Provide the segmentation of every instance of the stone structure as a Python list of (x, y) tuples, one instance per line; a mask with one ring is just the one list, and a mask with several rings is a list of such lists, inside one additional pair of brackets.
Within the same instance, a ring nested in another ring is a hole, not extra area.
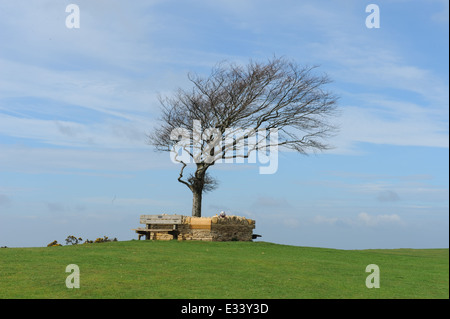
[(260, 235), (253, 235), (253, 230), (255, 227), (255, 221), (244, 217), (236, 216), (192, 217), (179, 215), (141, 215), (141, 223), (146, 224), (146, 228), (139, 228), (134, 230), (141, 236), (145, 235), (146, 239), (161, 240), (180, 240), (225, 241), (251, 241)]

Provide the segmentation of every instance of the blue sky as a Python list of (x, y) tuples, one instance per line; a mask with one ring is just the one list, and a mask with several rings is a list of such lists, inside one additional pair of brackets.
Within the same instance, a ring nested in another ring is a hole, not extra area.
[[(216, 166), (209, 172), (221, 182), (217, 190), (204, 196), (203, 216), (211, 216), (222, 211), (255, 219), (262, 240), (286, 244), (347, 249), (448, 247), (449, 230), (448, 207), (449, 85), (448, 0), (335, 1), (195, 0), (190, 1), (46, 0), (19, 2), (0, 0), (0, 247), (43, 246), (54, 240), (61, 242), (69, 235), (92, 239), (105, 236), (126, 240), (137, 237), (130, 229), (139, 226), (139, 215), (163, 213), (191, 214), (191, 192), (176, 180), (180, 167), (172, 163), (168, 153), (156, 153), (144, 140), (157, 122), (159, 113), (158, 94), (167, 95), (179, 87), (188, 87), (187, 72), (206, 74), (216, 63), (225, 60), (240, 63), (282, 55), (301, 64), (316, 64), (335, 81), (328, 87), (341, 97), (339, 103), (342, 114), (335, 122), (341, 126), (340, 133), (330, 141), (336, 148), (324, 153), (306, 156), (290, 152), (279, 154), (278, 171), (272, 175), (260, 175), (256, 164)], [(65, 7), (72, 2), (80, 7), (80, 29), (67, 29)], [(367, 29), (365, 7), (372, 2), (380, 7), (380, 28)]]

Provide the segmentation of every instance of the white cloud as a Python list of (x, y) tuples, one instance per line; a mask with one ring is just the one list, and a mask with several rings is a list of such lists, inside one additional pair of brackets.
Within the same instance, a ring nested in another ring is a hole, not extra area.
[(154, 199), (148, 198), (124, 198), (115, 196), (113, 197), (90, 197), (81, 199), (82, 202), (89, 204), (109, 205), (126, 206), (137, 206), (156, 207), (154, 206), (161, 207), (168, 207), (174, 204), (171, 202)]
[(100, 149), (123, 148), (139, 150), (151, 147), (146, 144), (146, 136), (151, 128), (150, 121), (146, 126), (144, 121), (140, 122), (113, 120), (108, 120), (94, 124), (87, 124), (65, 121), (23, 118), (1, 114), (0, 112), (0, 134), (11, 137), (33, 140), (34, 141), (51, 145), (66, 146), (74, 148), (83, 147)]
[(335, 138), (331, 139), (331, 144), (335, 145), (334, 153), (343, 153), (351, 151), (355, 146), (356, 142), (405, 146), (423, 146), (449, 148), (448, 124), (443, 116), (438, 115), (440, 112), (433, 116), (433, 112), (425, 107), (408, 110), (392, 107), (387, 110), (379, 107), (383, 105), (381, 103), (376, 107), (369, 107), (363, 108), (355, 106), (344, 106), (342, 115), (338, 120), (340, 123), (340, 132)]
[[(128, 120), (136, 120), (140, 118), (134, 112), (146, 112), (156, 108), (156, 90), (145, 90), (144, 86), (150, 86), (153, 84), (147, 80), (143, 81), (138, 81), (123, 75), (114, 75), (113, 71), (84, 70), (80, 71), (66, 70), (54, 70), (50, 68), (30, 65), (26, 63), (20, 63), (0, 58), (0, 68), (2, 72), (0, 79), (0, 91), (2, 99), (9, 98), (18, 98), (29, 97), (50, 100), (65, 105), (90, 109), (110, 116)], [(3, 109), (8, 106), (4, 104)]]
[[(427, 66), (411, 58), (411, 53), (403, 47), (417, 47), (416, 43), (408, 43), (403, 46), (399, 45), (399, 33), (386, 33), (384, 28), (379, 32), (367, 33), (367, 28), (354, 26), (355, 12), (351, 9), (356, 3), (351, 1), (348, 6), (339, 11), (341, 21), (351, 21), (345, 26), (323, 28), (320, 40), (308, 42), (309, 54), (328, 67), (327, 72), (335, 82), (334, 86), (342, 89), (338, 92), (341, 96), (342, 116), (336, 121), (341, 123), (341, 130), (338, 136), (330, 142), (337, 147), (331, 152), (345, 154), (357, 153), (355, 142), (364, 142), (380, 144), (415, 146), (449, 147), (448, 121), (449, 87), (447, 74), (441, 70)], [(437, 52), (435, 59), (442, 57), (442, 52)], [(323, 6), (323, 10), (330, 9), (330, 6)], [(344, 88), (350, 83), (350, 89)], [(442, 64), (448, 63), (442, 59)], [(355, 86), (359, 93), (355, 93)], [(360, 93), (365, 91), (370, 93)]]
[(400, 200), (400, 198), (398, 194), (394, 191), (390, 190), (384, 190), (386, 191), (382, 191), (378, 194), (377, 199), (382, 202), (394, 202)]
[[(124, 3), (118, 0), (91, 2), (81, 1), (82, 25), (79, 30), (68, 30), (64, 25), (65, 13), (63, 4), (55, 5), (53, 0), (30, 2), (22, 5), (8, 2), (1, 4), (2, 14), (0, 25), (9, 38), (1, 44), (6, 49), (0, 61), (0, 93), (3, 98), (29, 97), (53, 100), (59, 103), (89, 109), (109, 117), (142, 124), (142, 117), (154, 117), (158, 104), (155, 97), (157, 90), (168, 91), (185, 82), (186, 67), (211, 65), (225, 57), (241, 60), (247, 59), (227, 52), (219, 53), (206, 47), (194, 49), (185, 43), (171, 47), (157, 45), (160, 31), (189, 29), (192, 33), (199, 27), (188, 20), (179, 20), (178, 11), (163, 10), (156, 5), (162, 1)], [(432, 71), (407, 62), (406, 53), (400, 51), (393, 38), (368, 37), (363, 24), (363, 7), (355, 0), (345, 4), (330, 2), (323, 6), (311, 1), (302, 2), (290, 1), (275, 5), (268, 1), (248, 1), (244, 3), (233, 1), (196, 1), (194, 5), (201, 8), (199, 15), (208, 13), (225, 18), (219, 23), (230, 23), (250, 30), (254, 28), (265, 31), (276, 30), (276, 34), (289, 33), (288, 38), (300, 40), (301, 45), (308, 48), (305, 59), (324, 61), (330, 68), (330, 72), (337, 82), (348, 82), (369, 88), (406, 90), (427, 98), (427, 103), (396, 102), (389, 96), (379, 94), (376, 98), (360, 95), (358, 106), (344, 105), (341, 132), (331, 143), (336, 146), (335, 153), (350, 153), (356, 149), (355, 142), (443, 147), (448, 147), (448, 121), (444, 120), (448, 104), (448, 84)], [(103, 143), (101, 124), (89, 129)], [(387, 120), (382, 110), (387, 108), (395, 120)], [(311, 38), (298, 37), (306, 27)], [(14, 17), (19, 14), (22, 18), (19, 24)], [(172, 18), (171, 23), (162, 20), (168, 17)], [(127, 130), (124, 135), (129, 136), (134, 133)], [(178, 64), (174, 74), (172, 64)], [(121, 123), (113, 131), (120, 131)], [(5, 108), (0, 99), (0, 110)], [(433, 116), (434, 111), (444, 116)], [(10, 112), (17, 111), (6, 105)], [(85, 137), (85, 141), (93, 141), (90, 137)], [(197, 37), (207, 37), (207, 32)], [(78, 143), (69, 138), (68, 143)], [(279, 48), (285, 50), (294, 45)], [(4, 126), (3, 134), (8, 135)]]
[(11, 199), (6, 195), (0, 194), (0, 206), (7, 206), (11, 203)]
[(258, 207), (266, 207), (287, 208), (291, 207), (291, 204), (284, 198), (276, 198), (271, 196), (265, 195), (263, 196), (259, 196), (254, 203), (253, 206)]
[[(320, 63), (335, 81), (330, 89), (340, 91), (343, 110), (341, 132), (335, 140), (338, 153), (358, 154), (358, 142), (398, 145), (448, 147), (448, 72), (438, 68), (431, 50), (422, 50), (417, 43), (405, 43), (416, 39), (404, 29), (390, 32), (383, 23), (381, 30), (367, 30), (364, 25), (365, 5), (359, 1), (305, 1), (231, 0), (175, 2), (140, 0), (125, 2), (121, 0), (76, 0), (81, 10), (81, 29), (72, 31), (65, 27), (66, 3), (56, 0), (30, 0), (26, 2), (0, 0), (0, 167), (7, 172), (74, 174), (88, 174), (112, 177), (119, 183), (141, 171), (170, 168), (178, 172), (179, 166), (172, 164), (167, 153), (156, 153), (140, 139), (154, 124), (153, 119), (158, 116), (156, 92), (166, 93), (187, 84), (186, 71), (208, 73), (210, 66), (223, 59), (246, 63), (249, 58), (266, 58), (275, 53), (302, 63)], [(367, 228), (401, 224), (413, 207), (421, 207), (421, 218), (448, 205), (448, 188), (428, 182), (376, 176), (355, 182), (348, 176), (336, 181), (315, 179), (310, 185), (323, 187), (320, 191), (311, 190), (312, 199), (294, 195), (282, 183), (273, 196), (261, 196), (254, 202), (243, 201), (237, 209), (244, 209), (248, 204), (260, 226), (266, 222), (277, 237), (288, 226), (305, 228), (306, 222), (333, 227), (352, 227), (363, 233)], [(144, 207), (175, 205), (159, 199), (104, 197), (102, 191), (87, 198), (76, 208), (75, 203), (62, 205), (50, 188), (38, 189), (47, 199), (34, 206), (32, 185), (40, 185), (39, 176), (29, 174), (26, 179), (0, 181), (6, 186), (0, 186), (0, 206), (10, 203), (15, 215), (34, 213), (38, 221), (36, 208), (73, 213), (75, 221), (82, 214), (91, 225), (90, 206), (99, 207), (101, 224), (110, 219), (111, 210), (120, 217), (124, 210), (119, 206), (129, 206), (137, 212)], [(448, 21), (448, 2), (444, 0), (428, 0), (442, 5), (443, 11), (427, 10), (424, 30), (435, 31)], [(323, 189), (334, 191), (328, 200), (316, 200)], [(388, 191), (394, 191), (403, 201), (379, 203), (376, 198), (395, 200), (396, 196)], [(218, 169), (240, 169), (246, 166), (229, 165)], [(376, 171), (385, 174), (391, 167), (384, 167)], [(395, 37), (405, 34), (407, 39)], [(296, 209), (308, 205), (308, 209)]]
[(391, 225), (403, 225), (404, 223), (398, 214), (390, 214), (372, 215), (362, 212), (356, 216), (352, 218), (348, 217), (325, 217), (320, 215), (316, 215), (311, 221), (315, 224), (340, 225), (343, 225), (355, 227), (371, 227)]
[(299, 220), (295, 218), (285, 218), (281, 220), (283, 221), (282, 222), (285, 227), (292, 228), (298, 228), (301, 224)]
[(102, 149), (98, 150), (90, 149), (43, 148), (30, 147), (24, 146), (2, 146), (2, 150), (0, 153), (0, 167), (6, 171), (34, 173), (71, 173), (82, 174), (84, 170), (88, 174), (101, 174), (104, 172), (112, 171), (116, 173), (118, 177), (125, 177), (119, 173), (121, 172), (143, 171), (143, 170), (179, 168), (177, 165), (172, 163), (168, 153), (156, 153), (151, 148), (138, 150), (112, 149)]
[(331, 217), (333, 218), (327, 217), (322, 216), (318, 215), (313, 218), (313, 222), (317, 224), (328, 224), (332, 225), (339, 221), (340, 220), (336, 217)]
[(447, 29), (448, 28), (449, 18), (449, 1), (445, 0), (429, 0), (429, 2), (438, 2), (442, 5), (441, 10), (438, 11), (431, 16), (432, 20), (446, 25)]
[(385, 224), (401, 224), (402, 222), (399, 216), (396, 214), (386, 215), (388, 214), (381, 215), (377, 215), (373, 216), (368, 214), (364, 212), (363, 212), (358, 215), (357, 220), (357, 221), (362, 223), (363, 225), (371, 227), (380, 225)]

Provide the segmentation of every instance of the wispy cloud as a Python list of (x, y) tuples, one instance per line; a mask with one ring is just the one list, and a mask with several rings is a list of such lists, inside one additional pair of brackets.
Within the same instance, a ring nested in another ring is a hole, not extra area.
[(377, 226), (381, 224), (401, 224), (401, 221), (402, 222), (400, 218), (397, 214), (393, 214), (389, 215), (388, 214), (378, 215), (373, 216), (368, 214), (364, 212), (363, 212), (358, 215), (357, 220), (365, 225), (370, 227), (375, 226)]
[(162, 207), (166, 207), (174, 203), (166, 201), (156, 199), (146, 198), (126, 198), (115, 195), (111, 197), (88, 197), (81, 200), (83, 203), (90, 204), (106, 205), (125, 206), (129, 206), (131, 207), (136, 206), (140, 206), (155, 207), (153, 206)]
[(435, 2), (440, 4), (441, 6), (440, 10), (439, 10), (432, 14), (431, 18), (432, 20), (445, 25), (448, 26), (449, 20), (449, 1), (445, 0), (429, 0), (429, 2)]
[[(156, 98), (156, 92), (169, 90), (186, 83), (185, 74), (189, 68), (197, 68), (200, 62), (209, 66), (226, 57), (245, 62), (248, 58), (244, 49), (240, 55), (204, 47), (198, 49), (179, 38), (182, 29), (193, 43), (205, 41), (211, 37), (202, 20), (180, 19), (181, 10), (191, 10), (198, 17), (204, 17), (206, 8), (211, 16), (222, 18), (220, 25), (230, 25), (229, 34), (234, 34), (233, 28), (240, 30), (239, 36), (247, 37), (264, 34), (264, 41), (259, 41), (256, 56), (264, 55), (264, 42), (274, 43), (280, 35), (286, 37), (278, 55), (293, 50), (299, 42), (305, 62), (326, 64), (335, 82), (356, 84), (362, 87), (406, 91), (416, 94), (425, 99), (422, 104), (409, 99), (400, 101), (381, 93), (371, 96), (364, 96), (343, 90), (343, 115), (341, 119), (341, 132), (332, 144), (336, 146), (334, 152), (347, 153), (357, 148), (355, 141), (384, 144), (448, 147), (448, 121), (444, 120), (448, 103), (448, 84), (432, 70), (410, 63), (405, 55), (398, 47), (393, 37), (368, 36), (363, 21), (364, 9), (358, 1), (350, 1), (345, 4), (331, 2), (324, 6), (312, 1), (286, 1), (276, 5), (268, 1), (261, 2), (195, 1), (190, 4), (180, 4), (180, 10), (166, 11), (161, 1), (138, 1), (126, 5), (119, 1), (101, 2), (81, 2), (83, 21), (80, 30), (68, 30), (63, 23), (66, 15), (63, 4), (55, 5), (52, 0), (42, 2), (32, 1), (26, 5), (2, 3), (1, 31), (5, 36), (0, 64), (0, 110), (8, 109), (12, 116), (20, 118), (20, 108), (9, 106), (10, 99), (24, 96), (56, 102), (59, 106), (90, 110), (99, 116), (122, 121), (110, 130), (104, 127), (104, 118), (81, 129), (75, 125), (83, 125), (87, 118), (77, 117), (59, 127), (59, 132), (71, 137), (66, 144), (80, 145), (73, 137), (79, 131), (78, 140), (87, 145), (95, 139), (101, 144), (115, 132), (122, 136), (134, 136), (130, 126), (139, 128), (150, 127), (155, 116), (159, 105)], [(48, 123), (28, 122), (16, 127), (28, 127), (34, 133), (20, 137), (31, 139), (35, 136), (42, 141), (51, 143), (51, 138), (39, 138)], [(1, 124), (3, 135), (18, 136), (14, 130), (9, 131)], [(173, 45), (169, 48), (163, 35), (173, 37)], [(19, 12), (22, 19), (20, 24), (14, 18)], [(235, 41), (233, 37), (224, 41), (230, 43)], [(171, 24), (164, 22), (170, 16)], [(93, 131), (85, 136), (81, 132)]]
[(338, 222), (339, 220), (339, 218), (335, 217), (325, 217), (320, 215), (316, 215), (312, 220), (314, 223), (319, 224), (328, 224), (332, 225)]
[[(448, 190), (447, 181), (441, 175), (419, 174), (404, 175), (388, 174), (373, 174), (368, 167), (367, 173), (363, 173), (340, 171), (332, 171), (324, 173), (322, 178), (317, 178), (313, 180), (295, 182), (305, 188), (317, 188), (318, 191), (327, 189), (330, 195), (327, 201), (329, 204), (332, 198), (338, 202), (333, 207), (340, 206), (346, 207), (347, 203), (351, 202), (355, 203), (355, 199), (358, 198), (358, 205), (363, 205), (362, 207), (376, 206), (384, 209), (388, 207), (403, 208), (406, 212), (409, 207), (414, 206), (433, 205), (448, 206)], [(374, 170), (379, 170), (375, 166)], [(417, 172), (420, 172), (419, 167)]]
[(386, 214), (372, 215), (365, 212), (360, 212), (357, 216), (352, 218), (334, 217), (326, 217), (319, 215), (315, 216), (312, 220), (313, 223), (318, 224), (338, 225), (340, 224), (348, 226), (359, 227), (374, 227), (390, 225), (404, 225), (404, 223), (398, 214)]
[[(250, 188), (256, 192), (240, 202), (226, 201), (226, 207), (255, 219), (277, 238), (284, 233), (299, 237), (297, 232), (283, 232), (287, 227), (312, 231), (306, 237), (324, 238), (316, 229), (350, 229), (360, 235), (383, 227), (397, 230), (403, 223), (411, 225), (411, 216), (420, 216), (421, 222), (429, 216), (448, 216), (448, 181), (424, 167), (434, 167), (435, 154), (422, 160), (398, 155), (399, 161), (412, 161), (410, 165), (382, 161), (381, 144), (400, 146), (426, 146), (432, 148), (448, 148), (448, 0), (426, 0), (426, 7), (419, 1), (393, 1), (381, 3), (382, 27), (378, 31), (365, 28), (365, 4), (358, 0), (340, 1), (288, 0), (275, 2), (267, 0), (195, 0), (189, 1), (137, 0), (130, 2), (119, 0), (76, 0), (81, 10), (81, 29), (71, 31), (65, 27), (67, 1), (47, 0), (30, 0), (26, 2), (0, 1), (0, 165), (0, 208), (19, 216), (18, 227), (26, 220), (42, 220), (41, 215), (62, 215), (58, 222), (77, 223), (83, 228), (109, 225), (123, 232), (124, 210), (129, 217), (149, 208), (159, 210), (181, 204), (145, 196), (139, 189), (110, 194), (110, 184), (145, 176), (146, 170), (159, 177), (160, 169), (171, 169), (179, 173), (179, 166), (172, 164), (167, 153), (155, 153), (145, 142), (145, 134), (150, 131), (159, 115), (158, 93), (169, 94), (178, 87), (190, 87), (185, 74), (190, 71), (208, 75), (211, 66), (224, 59), (245, 64), (249, 58), (265, 59), (273, 55), (284, 56), (302, 64), (321, 64), (319, 71), (327, 72), (334, 81), (328, 88), (341, 96), (340, 134), (330, 143), (336, 146), (334, 153), (359, 156), (321, 157), (320, 167), (312, 165), (305, 170), (296, 160), (286, 164), (273, 179), (276, 184), (253, 183)], [(81, 190), (70, 195), (58, 187), (58, 193), (69, 199), (56, 198), (52, 188), (42, 189), (39, 174), (64, 179)], [(333, 174), (319, 175), (321, 171), (348, 159), (355, 166)], [(288, 181), (294, 172), (300, 172), (305, 190), (292, 189)], [(93, 177), (108, 187), (86, 190), (85, 178)], [(238, 169), (247, 170), (245, 164), (215, 167), (219, 174)], [(172, 189), (176, 179), (157, 182), (152, 187)], [(224, 195), (237, 193), (235, 180), (229, 181), (233, 186), (219, 189)], [(336, 233), (326, 234), (334, 245)], [(119, 225), (113, 226), (111, 214), (115, 215)], [(185, 188), (186, 204), (192, 199)], [(216, 201), (208, 209), (214, 211)]]
[(31, 147), (23, 146), (2, 146), (2, 150), (0, 153), (0, 167), (6, 171), (30, 173), (57, 173), (62, 174), (66, 173), (81, 174), (85, 173), (102, 175), (104, 173), (115, 172), (110, 176), (121, 177), (125, 177), (120, 172), (132, 172), (156, 169), (168, 169), (178, 167), (170, 161), (167, 153), (157, 153), (150, 149), (138, 150), (106, 149), (97, 150), (91, 149), (76, 149)]
[(62, 213), (66, 211), (66, 207), (62, 203), (58, 203), (52, 202), (54, 203), (47, 203), (47, 207), (49, 212), (54, 213)]
[(11, 199), (6, 195), (0, 194), (0, 206), (6, 206), (10, 204), (11, 203)]
[(382, 202), (395, 202), (400, 200), (400, 198), (398, 194), (394, 191), (390, 190), (384, 190), (386, 191), (381, 191), (377, 196), (377, 200), (381, 201)]

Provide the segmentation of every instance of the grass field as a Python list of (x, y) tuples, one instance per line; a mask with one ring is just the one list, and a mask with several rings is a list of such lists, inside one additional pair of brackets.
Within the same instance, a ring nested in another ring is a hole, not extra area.
[[(10, 248), (0, 249), (0, 298), (190, 298), (283, 298), (449, 298), (449, 249), (342, 250), (280, 245), (262, 242), (229, 242), (125, 241), (71, 246), (32, 248)], [(80, 270), (80, 289), (68, 289), (65, 284), (68, 274), (65, 270), (68, 264), (77, 264)], [(380, 288), (368, 289), (365, 284), (368, 274), (365, 270), (368, 264), (377, 264), (380, 270)]]

